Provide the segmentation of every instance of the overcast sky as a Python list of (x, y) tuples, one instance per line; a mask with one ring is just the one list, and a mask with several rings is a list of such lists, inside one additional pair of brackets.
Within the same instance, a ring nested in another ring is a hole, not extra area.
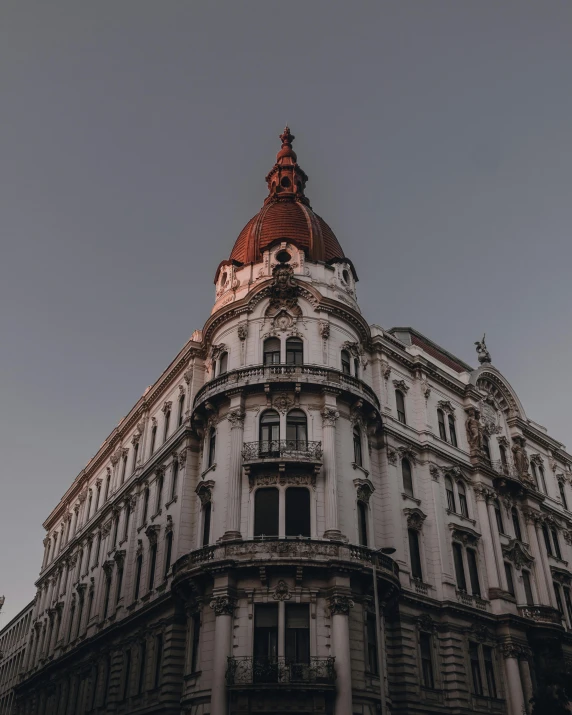
[(493, 361), (518, 392), (527, 414), (572, 448), (570, 421), (572, 161), (572, 2), (510, 0), (354, 2), (255, 2), (2, 0), (0, 11), (0, 336), (0, 445), (1, 467), (0, 540), (0, 592), (6, 595), (3, 624), (32, 598), (42, 556), (43, 522), (68, 486), (117, 423), (210, 313), (215, 269), (266, 195), (264, 176), (272, 166), (284, 124), (290, 123), (300, 164), (310, 177), (307, 192), (314, 208), (330, 224), (358, 270), (360, 306), (369, 321), (386, 327), (411, 325), (464, 360), (476, 365), (473, 342), (485, 332)]

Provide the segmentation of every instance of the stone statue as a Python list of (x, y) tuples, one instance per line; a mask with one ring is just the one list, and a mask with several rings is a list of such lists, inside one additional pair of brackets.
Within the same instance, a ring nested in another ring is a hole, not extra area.
[(471, 452), (472, 451), (480, 451), (482, 448), (482, 426), (479, 419), (480, 412), (472, 407), (467, 410), (468, 416), (465, 424), (466, 428), (467, 436)]
[(479, 362), (482, 364), (487, 363), (491, 363), (491, 357), (486, 345), (485, 339), (485, 335), (484, 333), (481, 341), (476, 341), (475, 344)]
[(521, 476), (527, 475), (529, 471), (529, 459), (523, 444), (520, 440), (513, 445), (512, 449), (514, 462), (516, 469), (517, 473)]
[(293, 276), (293, 269), (290, 265), (279, 263), (273, 268), (273, 276), (274, 280), (270, 292), (270, 306), (274, 308), (284, 307), (291, 308), (295, 307), (297, 303), (298, 287)]

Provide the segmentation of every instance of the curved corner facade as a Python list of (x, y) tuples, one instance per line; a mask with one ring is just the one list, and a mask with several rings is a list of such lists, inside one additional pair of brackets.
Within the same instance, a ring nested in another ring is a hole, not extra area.
[[(45, 549), (15, 704), (19, 714), (148, 713), (199, 715), (301, 714), (354, 715), (443, 713), (520, 715), (531, 710), (530, 697), (564, 676), (572, 657), (570, 465), (572, 457), (537, 424), (528, 419), (508, 382), (491, 363), (484, 341), (479, 344), (480, 367), (474, 370), (411, 328), (384, 329), (366, 324), (357, 305), (355, 272), (349, 259), (317, 260), (289, 234), (286, 224), (283, 238), (272, 241), (253, 262), (226, 261), (217, 270), (215, 307), (210, 317), (107, 439), (46, 520)], [(300, 174), (287, 132), (278, 161), (290, 165), (293, 183)], [(273, 177), (271, 200), (284, 201)], [(288, 200), (300, 201), (302, 183)]]

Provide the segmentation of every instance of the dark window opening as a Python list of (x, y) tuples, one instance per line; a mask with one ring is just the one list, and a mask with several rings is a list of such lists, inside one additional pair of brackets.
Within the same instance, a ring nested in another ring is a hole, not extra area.
[(450, 441), (453, 446), (456, 447), (458, 446), (456, 431), (455, 420), (453, 415), (449, 415), (448, 418)]
[(408, 459), (403, 458), (401, 463), (402, 473), (404, 492), (410, 496), (414, 496), (412, 477), (412, 472), (411, 465)]
[(124, 674), (123, 690), (122, 695), (122, 700), (125, 700), (127, 698), (129, 691), (129, 685), (131, 665), (131, 651), (127, 650), (125, 653)]
[(138, 681), (138, 688), (137, 692), (141, 694), (144, 690), (145, 682), (146, 660), (146, 641), (142, 641), (140, 648), (139, 676)]
[(362, 441), (361, 432), (357, 424), (353, 429), (353, 439), (354, 459), (354, 463), (359, 466), (363, 466), (362, 457)]
[(192, 617), (192, 636), (191, 659), (191, 673), (197, 672), (198, 667), (199, 646), (200, 638), (200, 613), (195, 613)]
[(475, 550), (471, 549), (467, 549), (467, 558), (472, 594), (479, 597), (481, 596), (480, 586), (478, 574), (478, 567), (477, 558)]
[(457, 482), (457, 489), (459, 498), (460, 510), (461, 515), (468, 518), (469, 517), (468, 508), (468, 504), (467, 500), (465, 487), (462, 482)]
[(510, 564), (504, 561), (504, 566), (507, 584), (507, 588), (509, 593), (513, 596), (515, 596), (515, 590), (513, 576), (512, 572), (512, 568)]
[(520, 541), (522, 541), (522, 534), (517, 510), (513, 507), (511, 511), (512, 520), (515, 533), (515, 538)]
[(148, 590), (151, 591), (154, 586), (155, 574), (157, 551), (157, 543), (155, 543), (151, 546), (150, 553), (150, 565), (148, 585)]
[(286, 344), (286, 364), (291, 365), (303, 365), (303, 341), (299, 338), (288, 338)]
[(212, 467), (215, 463), (216, 451), (216, 431), (213, 429), (211, 429), (209, 440), (208, 459), (208, 468)]
[(286, 437), (289, 449), (291, 448), (303, 451), (307, 449), (307, 416), (302, 410), (296, 409), (289, 412), (286, 419)]
[(256, 491), (255, 496), (254, 536), (278, 536), (279, 506), (279, 491), (275, 488), (261, 488)]
[(139, 598), (140, 584), (142, 570), (143, 558), (142, 554), (138, 554), (136, 562), (136, 575), (134, 597), (135, 602)]
[(491, 457), (489, 439), (487, 435), (483, 435), (482, 440), (483, 449), (485, 454), (486, 459), (490, 461)]
[(172, 471), (171, 494), (171, 500), (173, 500), (177, 494), (178, 479), (179, 469), (179, 464), (176, 460), (173, 462)]
[(146, 523), (148, 514), (149, 497), (150, 495), (149, 488), (146, 488), (144, 494), (144, 502), (143, 507), (142, 522), (143, 526)]
[(255, 604), (253, 649), (255, 681), (260, 682), (276, 682), (278, 676), (277, 661), (278, 635), (278, 604), (273, 604)]
[(432, 640), (430, 635), (426, 633), (420, 633), (420, 648), (422, 671), (422, 685), (427, 688), (435, 688), (434, 677), (434, 673), (432, 657)]
[(406, 424), (405, 400), (403, 394), (399, 389), (395, 392), (397, 415), (398, 419), (401, 423)]
[(496, 680), (495, 679), (493, 656), (493, 651), (491, 647), (487, 646), (482, 647), (485, 670), (485, 675), (487, 684), (488, 696), (492, 698), (497, 698)]
[(173, 533), (172, 531), (167, 534), (166, 539), (166, 551), (165, 564), (164, 575), (166, 579), (170, 569), (171, 563), (172, 553), (173, 537)]
[[(285, 611), (285, 654), (287, 663), (294, 664), (310, 664), (310, 637), (309, 606), (306, 604), (297, 604), (287, 603)], [(303, 678), (303, 672), (297, 673), (296, 669), (292, 669), (291, 674), (296, 680), (296, 674)]]
[(565, 487), (564, 482), (563, 482), (559, 480), (558, 482), (559, 486), (559, 491), (561, 499), (563, 506), (566, 510), (568, 510), (568, 506), (566, 497), (565, 492)]
[(156, 636), (155, 643), (155, 663), (154, 684), (154, 688), (157, 688), (159, 686), (161, 671), (162, 660), (163, 650), (163, 638), (161, 634)]
[(554, 528), (552, 528), (551, 531), (553, 542), (554, 543), (555, 557), (562, 560), (562, 556), (560, 548), (557, 530)]
[(497, 526), (499, 533), (504, 533), (504, 528), (501, 509), (498, 499), (494, 499), (494, 505), (495, 515)]
[(168, 436), (170, 419), (171, 414), (170, 410), (165, 411), (164, 422), (164, 428), (163, 441), (166, 441)]
[(358, 501), (357, 505), (358, 517), (358, 536), (360, 545), (364, 546), (368, 545), (367, 511), (367, 507), (362, 501)]
[(222, 375), (226, 373), (228, 369), (228, 354), (229, 353), (225, 352), (221, 354), (219, 361), (219, 375)]
[(529, 572), (523, 569), (522, 572), (522, 576), (525, 593), (525, 597), (527, 605), (534, 605), (534, 600), (533, 596), (530, 576)]
[(207, 502), (203, 508), (203, 529), (202, 546), (207, 546), (210, 542), (210, 537), (211, 517), (212, 507), (211, 502)]
[(452, 479), (448, 475), (445, 478), (445, 485), (447, 501), (447, 506), (448, 510), (452, 512), (456, 512), (456, 508), (455, 497)]
[(157, 427), (158, 426), (154, 425), (151, 432), (150, 454), (151, 457), (154, 453), (155, 449), (156, 435), (157, 431)]
[(447, 439), (445, 420), (443, 411), (440, 408), (437, 412), (438, 419), (439, 435), (442, 440), (446, 441)]
[(259, 449), (261, 454), (271, 456), (273, 455), (278, 456), (280, 447), (279, 443), (280, 439), (280, 418), (278, 413), (273, 410), (268, 410), (262, 414), (260, 421), (259, 436), (260, 434), (260, 442)]
[(263, 353), (264, 355), (264, 365), (276, 365), (280, 364), (281, 357), (280, 359), (281, 346), (279, 338), (268, 338), (264, 343)]
[(467, 592), (467, 586), (464, 567), (462, 551), (461, 545), (457, 543), (453, 543), (453, 549), (454, 563), (457, 583), (458, 591)]
[(178, 418), (177, 423), (179, 428), (182, 425), (184, 417), (184, 408), (185, 398), (184, 394), (181, 394), (179, 398), (178, 405)]
[(479, 647), (477, 643), (469, 642), (469, 654), (473, 686), (473, 692), (477, 695), (484, 695), (479, 653)]
[(552, 544), (551, 544), (549, 532), (547, 527), (544, 523), (542, 526), (542, 532), (546, 548), (548, 555), (553, 555)]
[(343, 373), (349, 375), (351, 374), (351, 358), (349, 352), (345, 350), (341, 350), (341, 364)]
[(286, 490), (285, 498), (286, 498), (285, 510), (286, 524), (286, 536), (302, 536), (311, 537), (310, 500), (310, 494), (309, 490), (303, 487), (291, 487)]
[(413, 578), (422, 580), (422, 569), (419, 540), (419, 535), (417, 531), (413, 529), (408, 529), (408, 536), (411, 566), (411, 574)]

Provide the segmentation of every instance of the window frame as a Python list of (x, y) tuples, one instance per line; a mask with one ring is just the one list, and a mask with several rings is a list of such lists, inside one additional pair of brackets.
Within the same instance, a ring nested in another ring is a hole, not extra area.
[(407, 425), (407, 417), (405, 401), (405, 395), (403, 391), (399, 389), (395, 389), (395, 394), (396, 408), (397, 418), (400, 423)]
[[(410, 497), (415, 498), (415, 494), (413, 482), (413, 470), (411, 465), (411, 461), (405, 456), (401, 461), (401, 469), (403, 490), (406, 495)], [(403, 467), (407, 464), (406, 468)]]
[[(285, 347), (286, 353), (286, 365), (293, 366), (300, 366), (304, 364), (304, 341), (298, 337), (292, 336), (287, 338)], [(291, 346), (294, 345), (294, 350)]]
[[(421, 687), (432, 690), (436, 689), (436, 681), (435, 676), (436, 672), (433, 654), (434, 647), (432, 634), (425, 631), (419, 631), (418, 643), (420, 666), (420, 677)], [(428, 658), (424, 654), (424, 649), (428, 655)], [(423, 648), (426, 643), (426, 649)], [(428, 663), (428, 668), (425, 667)]]
[(447, 441), (447, 434), (445, 420), (445, 415), (443, 410), (440, 407), (437, 411), (438, 426), (439, 432), (439, 436), (443, 441)]
[[(275, 337), (269, 337), (264, 340), (263, 345), (263, 366), (268, 367), (281, 364), (281, 342), (279, 338)], [(275, 349), (271, 350), (267, 349), (267, 344), (272, 343)], [(272, 355), (272, 360), (267, 360), (267, 356)], [(278, 348), (276, 351), (276, 344)], [(274, 340), (276, 342), (274, 345)], [(277, 360), (275, 359), (277, 356)]]

